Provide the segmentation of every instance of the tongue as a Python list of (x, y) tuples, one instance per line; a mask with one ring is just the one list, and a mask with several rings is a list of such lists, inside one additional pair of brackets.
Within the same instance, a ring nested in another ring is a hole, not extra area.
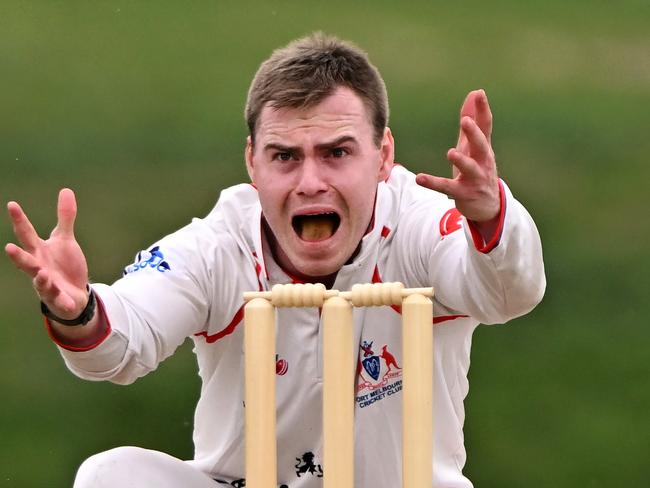
[(319, 241), (327, 239), (332, 236), (334, 229), (334, 223), (332, 219), (312, 217), (304, 217), (303, 219), (301, 233), (301, 238), (306, 241)]

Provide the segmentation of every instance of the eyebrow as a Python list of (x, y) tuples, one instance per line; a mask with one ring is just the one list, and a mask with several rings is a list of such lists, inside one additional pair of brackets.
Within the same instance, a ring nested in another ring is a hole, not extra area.
[(280, 152), (285, 152), (293, 154), (300, 153), (302, 152), (301, 148), (297, 146), (287, 146), (282, 144), (276, 143), (269, 143), (265, 145), (263, 150), (266, 151), (272, 150)]
[[(332, 149), (347, 143), (357, 144), (357, 140), (354, 136), (345, 135), (331, 141), (318, 144), (314, 147), (318, 150), (323, 151)], [(264, 151), (274, 150), (275, 151), (301, 155), (303, 152), (301, 147), (297, 146), (289, 146), (278, 143), (269, 143), (264, 146)]]
[(352, 136), (346, 135), (348, 136), (342, 136), (332, 141), (319, 144), (316, 145), (316, 149), (321, 150), (325, 150), (332, 149), (350, 142), (356, 145), (357, 141), (356, 138)]

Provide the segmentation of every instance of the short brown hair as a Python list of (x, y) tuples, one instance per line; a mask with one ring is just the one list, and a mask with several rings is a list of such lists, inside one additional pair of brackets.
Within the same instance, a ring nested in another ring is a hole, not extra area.
[(245, 109), (245, 116), (251, 139), (254, 143), (256, 127), (262, 110), (267, 103), (276, 108), (308, 108), (317, 105), (342, 85), (351, 89), (360, 97), (367, 109), (374, 129), (375, 144), (379, 146), (388, 122), (389, 111), (387, 94), (384, 82), (376, 67), (371, 64), (366, 53), (353, 44), (322, 33), (316, 32), (306, 37), (293, 41), (285, 47), (275, 50), (269, 58), (261, 64), (251, 84)]

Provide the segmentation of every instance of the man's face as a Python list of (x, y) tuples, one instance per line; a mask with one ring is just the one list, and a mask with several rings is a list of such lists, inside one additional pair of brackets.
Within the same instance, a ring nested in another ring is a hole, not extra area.
[(262, 210), (272, 234), (266, 237), (275, 257), (285, 270), (300, 277), (321, 277), (336, 273), (354, 253), (369, 226), (372, 217), (378, 182), (386, 179), (393, 164), (394, 145), (390, 130), (386, 128), (379, 148), (374, 142), (372, 126), (366, 109), (361, 99), (350, 88), (340, 87), (330, 96), (312, 108), (300, 109), (264, 107), (259, 118), (254, 146), (248, 139), (246, 151), (247, 168), (251, 179), (258, 189)]

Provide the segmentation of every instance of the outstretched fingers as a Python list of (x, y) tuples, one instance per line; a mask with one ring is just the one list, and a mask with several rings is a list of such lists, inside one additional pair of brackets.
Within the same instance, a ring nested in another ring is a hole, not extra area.
[(474, 90), (469, 92), (462, 104), (460, 112), (460, 119), (465, 117), (469, 117), (475, 119), (477, 115), (477, 99), (480, 95), (481, 90)]
[(493, 122), (493, 118), (487, 97), (487, 96), (484, 90), (478, 90), (478, 94), (475, 100), (476, 114), (474, 118), (478, 126), (488, 140), (491, 141)]
[(5, 251), (10, 260), (13, 262), (16, 267), (32, 277), (36, 275), (41, 268), (39, 261), (32, 255), (14, 244), (10, 243), (5, 246)]
[(12, 201), (7, 204), (8, 213), (12, 222), (14, 233), (21, 244), (27, 251), (32, 251), (37, 248), (40, 242), (40, 239), (32, 224), (20, 206), (17, 202)]
[(489, 221), (498, 212), (500, 203), (498, 182), (495, 159), (491, 144), (492, 124), (492, 113), (484, 90), (474, 90), (468, 94), (462, 105), (460, 115), (460, 130), (457, 146), (448, 151), (447, 157), (453, 166), (453, 178), (446, 178), (424, 174), (417, 175), (416, 182), (422, 186), (445, 194), (455, 200), (456, 208), (468, 219), (480, 222)]
[(425, 173), (421, 173), (416, 176), (416, 183), (426, 188), (445, 194), (451, 198), (455, 198), (455, 193), (457, 184), (456, 180), (437, 176), (430, 175)]
[[(484, 135), (488, 142), (490, 142), (492, 133), (493, 121), (492, 115), (486, 93), (483, 89), (472, 91), (468, 94), (461, 107), (460, 115), (461, 125), (463, 119), (467, 117), (475, 121), (480, 130)], [(461, 127), (459, 134), (457, 145), (457, 149), (462, 150), (466, 150), (468, 145), (467, 137)]]
[(473, 158), (454, 148), (451, 148), (447, 154), (447, 158), (453, 165), (456, 171), (454, 173), (454, 177), (461, 175), (465, 178), (476, 178), (481, 176), (481, 170), (476, 160)]
[(14, 265), (30, 277), (34, 288), (43, 302), (58, 315), (64, 318), (78, 315), (79, 306), (83, 301), (86, 294), (85, 287), (88, 280), (87, 264), (84, 255), (74, 237), (74, 226), (77, 210), (74, 193), (68, 189), (62, 189), (59, 194), (57, 208), (57, 224), (48, 240), (41, 239), (18, 203), (9, 201), (7, 208), (18, 242), (17, 244), (10, 243), (5, 246), (5, 252)]
[(461, 121), (461, 129), (467, 140), (468, 150), (460, 150), (468, 156), (470, 156), (477, 161), (483, 161), (491, 157), (491, 146), (488, 139), (475, 120), (469, 117), (464, 117)]

